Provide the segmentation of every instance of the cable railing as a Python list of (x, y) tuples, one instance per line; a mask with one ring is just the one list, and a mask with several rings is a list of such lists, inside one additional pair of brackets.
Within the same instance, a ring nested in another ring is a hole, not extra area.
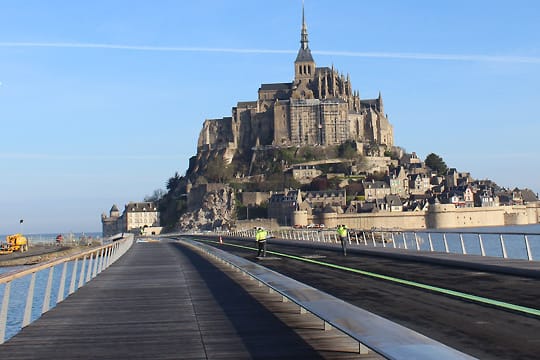
[(73, 255), (67, 256), (44, 263), (5, 273), (0, 275), (0, 344), (1, 344), (62, 301), (107, 268), (125, 253), (133, 243), (133, 234), (128, 234), (120, 240)]
[[(395, 248), (417, 251), (465, 254), (495, 257), (506, 259), (522, 259), (530, 261), (540, 261), (540, 233), (510, 232), (473, 231), (459, 230), (428, 230), (410, 231), (388, 230), (359, 230), (351, 229), (348, 234), (349, 244), (368, 247)], [(318, 230), (304, 229), (282, 229), (268, 232), (270, 237), (289, 240), (307, 241), (329, 243), (339, 243), (339, 238), (336, 231), (331, 229)], [(247, 238), (255, 238), (255, 229), (221, 232), (217, 235)]]

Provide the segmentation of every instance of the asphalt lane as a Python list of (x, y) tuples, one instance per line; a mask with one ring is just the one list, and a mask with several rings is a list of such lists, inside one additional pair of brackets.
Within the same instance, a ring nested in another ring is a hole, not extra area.
[[(253, 261), (331, 294), (353, 304), (419, 332), (459, 350), (481, 359), (538, 359), (540, 348), (540, 318), (452, 297), (335, 269), (269, 254), (267, 259), (257, 259), (255, 251), (234, 247), (231, 243), (256, 248), (254, 241), (227, 239), (223, 245), (214, 244), (225, 250)], [(532, 308), (539, 308), (540, 288), (538, 279), (522, 276), (504, 275), (457, 267), (363, 255), (350, 252), (346, 258), (337, 251), (270, 243), (267, 250), (291, 254), (349, 267), (449, 289)]]

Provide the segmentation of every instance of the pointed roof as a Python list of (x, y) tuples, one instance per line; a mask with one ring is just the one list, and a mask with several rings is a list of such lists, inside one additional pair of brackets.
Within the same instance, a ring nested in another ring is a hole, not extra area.
[(304, 9), (304, 5), (303, 3), (302, 10), (302, 22), (301, 39), (300, 44), (301, 42), (301, 46), (296, 59), (295, 62), (314, 62), (312, 55), (308, 45), (308, 38), (307, 27), (305, 21)]

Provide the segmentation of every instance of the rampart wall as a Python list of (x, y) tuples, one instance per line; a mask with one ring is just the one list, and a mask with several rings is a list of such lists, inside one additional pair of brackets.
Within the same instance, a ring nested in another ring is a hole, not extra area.
[(302, 222), (294, 224), (306, 226), (311, 223), (322, 224), (331, 229), (339, 224), (345, 224), (348, 228), (363, 229), (369, 229), (373, 228), (413, 230), (420, 229), (435, 229), (490, 226), (524, 225), (540, 223), (540, 202), (530, 204), (509, 206), (476, 208), (456, 208), (451, 204), (440, 204), (432, 205), (427, 211), (409, 212), (399, 212), (355, 213), (338, 214), (334, 213), (327, 213), (316, 215), (298, 216), (293, 219)]

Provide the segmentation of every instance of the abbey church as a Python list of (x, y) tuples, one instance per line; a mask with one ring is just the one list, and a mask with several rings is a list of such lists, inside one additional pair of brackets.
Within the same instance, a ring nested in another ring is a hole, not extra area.
[(198, 140), (198, 153), (212, 151), (224, 151), (224, 157), (230, 162), (237, 152), (246, 152), (255, 147), (273, 146), (278, 147), (316, 145), (338, 145), (349, 140), (357, 142), (359, 151), (363, 151), (365, 147), (374, 145), (380, 148), (391, 148), (393, 144), (393, 129), (384, 112), (383, 100), (381, 95), (374, 99), (361, 99), (358, 91), (353, 90), (349, 75), (345, 76), (332, 67), (317, 67), (308, 44), (308, 33), (304, 15), (302, 13), (302, 22), (300, 46), (294, 65), (294, 81), (285, 83), (262, 84), (258, 91), (257, 101), (239, 102), (232, 110), (232, 116), (219, 119), (210, 119), (205, 121)]

